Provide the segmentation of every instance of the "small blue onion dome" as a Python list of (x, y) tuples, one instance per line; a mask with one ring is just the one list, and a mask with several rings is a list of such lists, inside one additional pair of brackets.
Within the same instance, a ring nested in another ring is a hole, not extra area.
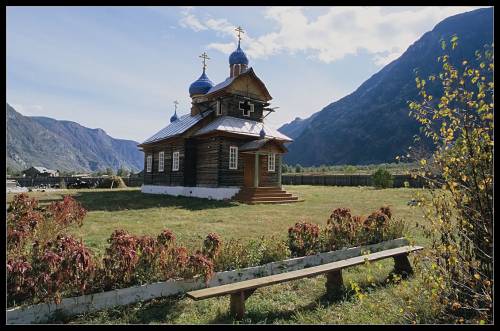
[(259, 135), (261, 139), (264, 139), (266, 135), (266, 133), (264, 129), (264, 127), (262, 127), (262, 129), (260, 131)]
[(176, 110), (170, 119), (170, 121), (171, 123), (177, 120), (178, 120), (178, 115), (177, 117)]
[(189, 92), (191, 96), (197, 94), (205, 94), (214, 86), (213, 82), (209, 79), (205, 73), (204, 69), (202, 74), (196, 81), (191, 84), (189, 88)]
[(243, 51), (240, 46), (240, 43), (238, 43), (238, 47), (237, 48), (229, 57), (229, 63), (230, 65), (237, 64), (241, 64), (248, 65), (249, 61), (246, 55)]

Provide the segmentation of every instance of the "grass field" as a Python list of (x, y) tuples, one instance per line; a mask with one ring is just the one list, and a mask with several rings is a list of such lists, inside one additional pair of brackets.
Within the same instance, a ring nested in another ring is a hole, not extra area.
[[(390, 189), (380, 190), (364, 187), (285, 186), (286, 190), (303, 198), (306, 202), (280, 205), (245, 205), (240, 203), (211, 201), (202, 199), (143, 194), (137, 189), (70, 190), (58, 192), (33, 192), (29, 194), (38, 198), (42, 204), (61, 199), (64, 194), (72, 194), (88, 211), (83, 227), (71, 230), (96, 252), (102, 252), (112, 231), (120, 227), (136, 234), (147, 234), (156, 235), (165, 228), (173, 230), (180, 242), (192, 248), (198, 248), (208, 232), (218, 232), (225, 241), (231, 238), (254, 238), (270, 234), (286, 237), (288, 227), (301, 219), (324, 225), (332, 210), (338, 207), (349, 207), (354, 214), (368, 214), (383, 205), (390, 205), (393, 211), (393, 217), (403, 218), (409, 227), (409, 236), (424, 246), (428, 243), (415, 223), (422, 222), (422, 215), (418, 207), (410, 207), (406, 204), (420, 189)], [(415, 298), (412, 290), (420, 286), (418, 276), (397, 285), (385, 281), (394, 263), (389, 259), (375, 264), (376, 268), (356, 267), (344, 271), (344, 285), (349, 288), (351, 280), (357, 283), (366, 295), (363, 299), (350, 290), (342, 301), (332, 302), (324, 297), (324, 287), (325, 277), (298, 280), (257, 290), (247, 301), (247, 314), (242, 323), (415, 323), (432, 322), (434, 318), (425, 297)], [(196, 302), (181, 296), (139, 303), (83, 316), (78, 316), (65, 321), (71, 323), (234, 323), (228, 315), (229, 300), (226, 296)]]

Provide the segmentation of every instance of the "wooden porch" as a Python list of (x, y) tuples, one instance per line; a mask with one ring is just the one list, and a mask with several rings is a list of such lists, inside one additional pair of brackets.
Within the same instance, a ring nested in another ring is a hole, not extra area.
[[(241, 150), (244, 163), (244, 185), (240, 191), (234, 198), (234, 200), (250, 204), (263, 204), (299, 202), (304, 201), (282, 189), (281, 180), (281, 156), (286, 150), (282, 144), (270, 139), (260, 139), (251, 142), (241, 147)], [(273, 168), (268, 165), (270, 155), (273, 155)]]

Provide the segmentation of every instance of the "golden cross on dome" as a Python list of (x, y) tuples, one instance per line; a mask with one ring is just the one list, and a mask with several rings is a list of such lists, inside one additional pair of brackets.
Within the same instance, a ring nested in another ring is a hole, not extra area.
[(175, 113), (177, 109), (177, 105), (180, 103), (176, 100), (172, 103), (174, 103), (175, 111)]
[(203, 54), (199, 56), (199, 57), (203, 59), (203, 70), (205, 70), (206, 66), (206, 60), (210, 59), (206, 53), (205, 51)]
[(245, 33), (241, 26), (239, 26), (234, 30), (237, 31), (238, 35), (238, 38), (240, 42), (241, 40), (241, 33)]

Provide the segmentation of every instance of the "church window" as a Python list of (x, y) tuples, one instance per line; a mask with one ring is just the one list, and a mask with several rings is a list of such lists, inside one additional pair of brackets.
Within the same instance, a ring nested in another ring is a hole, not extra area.
[(250, 117), (252, 112), (254, 112), (254, 105), (255, 104), (244, 101), (240, 101), (239, 104), (239, 109), (243, 111), (243, 116), (248, 117)]
[(152, 155), (148, 155), (147, 158), (146, 166), (146, 170), (147, 172), (151, 172), (152, 168)]
[(163, 152), (159, 152), (159, 159), (158, 170), (159, 172), (163, 172), (164, 170), (164, 152), (162, 151)]
[(268, 155), (268, 171), (270, 172), (274, 172), (275, 170), (275, 153), (272, 153)]
[(222, 115), (222, 109), (220, 100), (217, 100), (216, 109), (216, 115)]
[(230, 146), (229, 155), (229, 169), (237, 169), (238, 167), (238, 147), (234, 146)]
[(177, 151), (175, 152), (173, 152), (172, 161), (172, 171), (178, 171), (179, 169), (179, 152)]

